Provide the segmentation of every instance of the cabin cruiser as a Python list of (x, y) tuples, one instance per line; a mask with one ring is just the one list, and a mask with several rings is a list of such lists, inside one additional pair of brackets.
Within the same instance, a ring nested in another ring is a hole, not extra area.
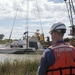
[(0, 53), (10, 53), (19, 54), (27, 52), (33, 52), (39, 49), (39, 50), (43, 49), (42, 45), (40, 43), (37, 38), (36, 38), (32, 36), (33, 37), (28, 37), (28, 44), (26, 39), (22, 39), (15, 41), (11, 42), (13, 43), (0, 45)]

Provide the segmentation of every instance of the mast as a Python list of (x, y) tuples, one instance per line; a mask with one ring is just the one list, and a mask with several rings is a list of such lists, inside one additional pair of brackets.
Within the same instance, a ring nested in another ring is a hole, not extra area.
[(28, 31), (29, 19), (29, 0), (27, 0), (27, 11), (26, 15), (27, 13), (26, 20), (27, 24), (26, 22), (27, 25), (27, 35), (26, 44), (26, 48), (28, 51)]

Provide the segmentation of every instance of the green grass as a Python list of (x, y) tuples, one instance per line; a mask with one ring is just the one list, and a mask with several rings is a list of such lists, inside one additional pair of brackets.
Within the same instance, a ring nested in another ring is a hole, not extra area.
[(33, 60), (35, 61), (28, 60), (24, 60), (26, 61), (15, 61), (11, 63), (9, 62), (11, 61), (7, 61), (3, 63), (0, 63), (0, 75), (37, 75), (37, 71), (39, 64), (39, 60)]

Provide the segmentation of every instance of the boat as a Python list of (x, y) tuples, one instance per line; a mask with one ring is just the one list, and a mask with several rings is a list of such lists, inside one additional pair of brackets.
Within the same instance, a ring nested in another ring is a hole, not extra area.
[[(29, 20), (28, 17), (29, 19), (28, 13), (29, 12), (26, 12), (27, 15), (26, 20), (27, 24), (26, 22), (27, 26), (27, 28), (25, 29), (27, 29), (24, 33), (23, 35), (25, 36), (23, 38), (12, 42), (13, 43), (7, 44), (6, 44), (0, 47), (0, 53), (19, 53), (17, 54), (28, 52), (33, 52), (37, 50), (43, 50), (43, 48), (41, 44), (40, 43), (40, 42), (37, 37), (33, 36), (35, 35), (29, 36), (28, 33), (29, 35), (28, 24)], [(13, 30), (15, 22), (17, 15), (17, 13), (18, 9), (16, 12), (14, 21), (12, 27), (10, 34), (9, 39), (11, 39), (11, 37)], [(30, 4), (27, 4), (27, 11), (30, 10), (28, 8), (28, 6)], [(41, 29), (43, 34), (43, 29), (41, 24)], [(28, 0), (27, 2), (29, 3)], [(40, 16), (39, 17), (41, 20)], [(37, 4), (37, 6), (38, 6), (38, 5)], [(38, 13), (39, 13), (39, 12), (38, 11)], [(42, 36), (42, 38), (43, 38), (43, 37)], [(42, 40), (41, 39), (41, 41), (42, 41)]]
[[(29, 52), (35, 52), (37, 50), (43, 50), (43, 47), (42, 46), (36, 37), (32, 36), (28, 36), (27, 38), (26, 34), (24, 37), (23, 35), (23, 39), (16, 40), (11, 43), (5, 44), (1, 44), (0, 47), (0, 53), (9, 54), (21, 54)], [(28, 42), (27, 40), (28, 38)]]
[(15, 48), (17, 49), (11, 48), (0, 48), (0, 53), (3, 54), (23, 54), (25, 51), (25, 49)]

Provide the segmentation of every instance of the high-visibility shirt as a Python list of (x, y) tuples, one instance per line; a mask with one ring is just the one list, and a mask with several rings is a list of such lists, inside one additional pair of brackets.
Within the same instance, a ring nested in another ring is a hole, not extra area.
[(47, 75), (75, 75), (75, 48), (73, 46), (62, 43), (63, 44), (59, 43), (61, 44), (56, 45), (52, 47), (51, 47), (53, 51), (55, 58), (55, 63), (51, 66), (49, 66), (47, 71)]

